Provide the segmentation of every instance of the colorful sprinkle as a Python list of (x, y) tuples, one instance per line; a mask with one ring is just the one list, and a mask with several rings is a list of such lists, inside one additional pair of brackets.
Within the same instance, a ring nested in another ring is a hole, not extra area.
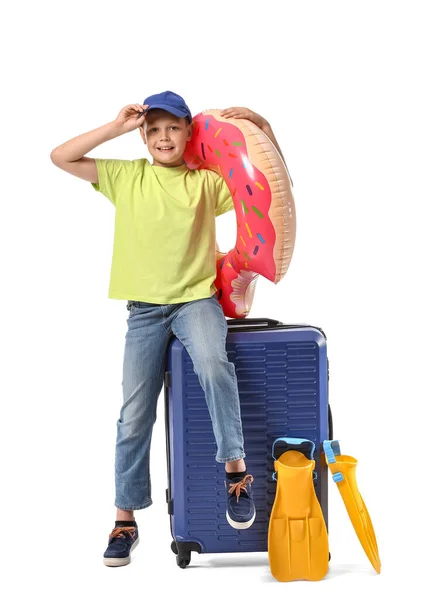
[(242, 142), (233, 142), (232, 145), (235, 146), (242, 146)]
[(218, 172), (222, 177), (222, 174), (221, 169), (219, 164), (218, 166)]
[(214, 135), (214, 138), (216, 138), (221, 130), (223, 129), (221, 128), (219, 128)]
[(252, 234), (248, 224), (249, 223), (245, 222), (245, 225), (248, 232), (250, 238), (252, 238)]
[(258, 253), (259, 248), (258, 244), (257, 247), (256, 245), (253, 252), (254, 256)]
[(252, 197), (253, 193), (249, 185), (246, 185), (246, 188), (250, 196), (251, 195)]
[(204, 162), (203, 161), (197, 154), (195, 158), (200, 162)]
[(215, 152), (219, 158), (221, 156), (219, 151), (216, 149), (215, 148)]
[(223, 141), (226, 146), (229, 146), (229, 143), (228, 142), (224, 137)]
[(232, 178), (233, 173), (234, 169), (230, 169), (229, 173), (229, 177)]
[(247, 253), (245, 251), (244, 254), (247, 258), (249, 262), (251, 260)]
[(264, 218), (263, 214), (254, 206), (252, 206), (253, 211), (261, 218)]
[(244, 246), (246, 246), (246, 244), (242, 236), (240, 236), (240, 238)]
[(235, 187), (232, 193), (233, 198), (236, 192), (236, 189), (238, 188)]
[(210, 152), (213, 152), (212, 148), (208, 145), (207, 146)]
[(205, 161), (206, 159), (204, 147), (204, 145), (202, 142), (201, 145), (202, 155), (204, 159)]
[(206, 119), (205, 124), (205, 130), (208, 130), (209, 123), (209, 119)]
[(230, 153), (227, 155), (233, 158), (237, 158), (237, 155), (233, 154), (234, 153)]
[(241, 202), (243, 206), (244, 210), (244, 211), (247, 215), (249, 211), (248, 210), (247, 206), (242, 198)]
[(255, 185), (260, 189), (261, 189), (263, 192), (264, 188), (259, 182), (255, 182)]
[(258, 233), (257, 236), (264, 245), (265, 243), (265, 242), (261, 235), (261, 234)]

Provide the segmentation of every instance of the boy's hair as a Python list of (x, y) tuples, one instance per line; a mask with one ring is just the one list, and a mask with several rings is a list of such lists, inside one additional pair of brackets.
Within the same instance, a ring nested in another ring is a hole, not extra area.
[[(187, 116), (186, 115), (185, 119), (188, 125), (191, 125), (192, 121), (191, 117)], [(171, 111), (166, 111), (166, 109), (156, 109), (164, 112), (169, 112)], [(178, 117), (172, 113), (169, 113), (172, 115), (178, 118), (185, 118), (183, 117)]]
[[(168, 111), (165, 109), (155, 109), (153, 110), (157, 110), (168, 113), (175, 117), (180, 118), (185, 118), (183, 117), (178, 117), (169, 111)], [(191, 125), (192, 121), (191, 117), (187, 116), (186, 115), (185, 119), (188, 125)]]

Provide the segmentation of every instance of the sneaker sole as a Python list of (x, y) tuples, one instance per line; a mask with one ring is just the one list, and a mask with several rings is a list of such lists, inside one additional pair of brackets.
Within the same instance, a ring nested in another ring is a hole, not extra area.
[(131, 560), (130, 554), (138, 544), (139, 542), (139, 537), (138, 537), (131, 547), (129, 552), (129, 556), (128, 557), (118, 558), (108, 557), (104, 557), (104, 565), (109, 566), (123, 566), (128, 564), (132, 561)]
[(226, 517), (228, 522), (233, 528), (238, 529), (245, 529), (250, 527), (253, 523), (255, 519), (256, 515), (256, 509), (253, 516), (250, 521), (246, 522), (239, 522), (233, 521), (230, 517), (228, 513), (228, 511), (226, 511)]

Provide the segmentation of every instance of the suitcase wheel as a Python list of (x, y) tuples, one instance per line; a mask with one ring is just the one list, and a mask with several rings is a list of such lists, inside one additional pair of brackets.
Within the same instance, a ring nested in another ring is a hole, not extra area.
[(179, 551), (175, 540), (173, 540), (171, 544), (171, 548), (174, 553), (175, 555), (176, 553), (176, 559), (177, 565), (181, 568), (185, 568), (190, 564), (191, 558), (191, 551), (189, 550), (181, 550)]
[(187, 567), (190, 563), (191, 559), (191, 552), (189, 551), (185, 551), (181, 553), (178, 553), (176, 557), (176, 561), (178, 566), (183, 569)]
[(191, 553), (192, 551), (196, 552), (200, 554), (202, 551), (202, 547), (198, 542), (184, 541), (179, 541), (173, 540), (171, 543), (171, 548), (176, 556), (176, 560), (177, 564), (180, 568), (186, 568), (190, 564), (191, 560)]

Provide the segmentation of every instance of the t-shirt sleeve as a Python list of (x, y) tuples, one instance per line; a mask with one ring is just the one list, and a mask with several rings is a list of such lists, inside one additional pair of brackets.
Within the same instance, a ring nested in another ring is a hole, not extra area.
[(218, 177), (216, 184), (217, 188), (217, 197), (215, 211), (215, 215), (216, 217), (220, 215), (229, 211), (234, 210), (234, 204), (231, 196), (230, 191), (225, 181), (222, 177)]
[(91, 184), (95, 190), (100, 192), (105, 196), (116, 206), (116, 202), (120, 191), (123, 187), (126, 180), (131, 176), (134, 166), (132, 160), (112, 159), (95, 158), (98, 174), (98, 183), (91, 183)]

